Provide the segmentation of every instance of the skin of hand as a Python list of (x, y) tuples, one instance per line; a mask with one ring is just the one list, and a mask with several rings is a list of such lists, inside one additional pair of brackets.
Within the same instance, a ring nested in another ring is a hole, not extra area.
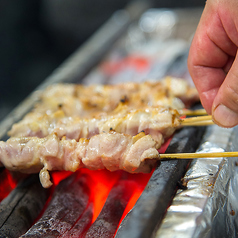
[(207, 0), (206, 4), (199, 23), (192, 42), (188, 58), (188, 67), (190, 74), (199, 93), (201, 101), (203, 106), (209, 114), (212, 114), (214, 122), (220, 126), (225, 127), (232, 127), (238, 124), (238, 58), (237, 54), (238, 44), (238, 0)]

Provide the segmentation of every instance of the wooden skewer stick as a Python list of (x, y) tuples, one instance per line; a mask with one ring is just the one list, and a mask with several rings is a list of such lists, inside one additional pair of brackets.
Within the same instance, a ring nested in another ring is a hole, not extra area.
[(207, 120), (198, 122), (185, 123), (183, 124), (182, 122), (182, 125), (183, 127), (188, 126), (203, 126), (214, 125), (215, 123), (211, 120)]
[(203, 121), (208, 120), (212, 120), (212, 116), (211, 115), (207, 115), (205, 116), (201, 116), (186, 118), (180, 120), (184, 123), (188, 123), (187, 122), (189, 123), (192, 122)]
[(181, 115), (194, 116), (198, 116), (207, 115), (207, 113), (205, 109), (190, 110), (188, 109), (181, 109), (183, 110), (179, 110), (179, 112)]
[(238, 157), (238, 151), (234, 151), (236, 152), (215, 152), (199, 153), (183, 153), (165, 154), (160, 154), (160, 160), (180, 159), (186, 159), (203, 158), (210, 158), (227, 157)]
[(212, 116), (211, 115), (207, 115), (205, 116), (201, 116), (188, 118), (180, 119), (180, 122), (182, 126), (201, 126), (210, 125), (214, 124), (212, 120)]

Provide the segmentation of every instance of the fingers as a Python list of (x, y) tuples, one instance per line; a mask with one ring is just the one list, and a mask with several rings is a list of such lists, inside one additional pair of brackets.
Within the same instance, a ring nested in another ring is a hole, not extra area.
[(219, 89), (213, 103), (212, 109), (212, 113), (214, 121), (219, 125), (223, 127), (232, 127), (238, 125), (238, 57), (236, 56), (235, 60), (226, 77), (223, 83)]
[[(199, 93), (201, 101), (204, 107), (209, 114), (211, 114), (213, 101), (218, 91), (226, 76), (226, 74), (223, 68), (226, 66), (229, 61), (229, 55), (220, 47), (216, 41), (212, 39), (212, 34), (214, 31), (214, 27), (217, 31), (219, 36), (220, 41), (225, 42), (231, 42), (227, 38), (226, 34), (223, 29), (219, 20), (214, 17), (211, 21), (205, 12), (204, 12), (190, 48), (188, 60), (188, 67), (190, 74)], [(232, 43), (229, 47), (226, 43), (226, 50), (232, 51), (231, 50)], [(208, 28), (207, 25), (208, 20), (211, 24)]]
[[(237, 46), (238, 42), (235, 42), (237, 30), (232, 22), (232, 18), (227, 9), (223, 7), (215, 1), (207, 1), (207, 3), (203, 13), (191, 46), (188, 59), (188, 67), (190, 74), (199, 93), (201, 101), (204, 107), (209, 114), (213, 113), (216, 122), (224, 126), (228, 127), (228, 125), (223, 125), (223, 118), (219, 119), (221, 116), (220, 109), (224, 109), (223, 106), (218, 108), (219, 105), (225, 105), (230, 109), (235, 108), (230, 106), (235, 99), (228, 99), (230, 91), (235, 90), (235, 83), (224, 83), (227, 79), (234, 80), (235, 76), (231, 76), (229, 71), (236, 55)], [(235, 122), (229, 121), (234, 125)], [(225, 88), (224, 92), (221, 91)], [(232, 97), (236, 99), (236, 96)], [(214, 102), (215, 98), (217, 102)], [(224, 101), (228, 100), (227, 103)]]
[(201, 102), (204, 108), (207, 112), (209, 114), (213, 113), (212, 112), (212, 108), (213, 102), (218, 92), (218, 91), (224, 80), (226, 75), (222, 69), (219, 69), (201, 66), (197, 66), (196, 73), (197, 76), (193, 78), (195, 84), (198, 90), (200, 97)]

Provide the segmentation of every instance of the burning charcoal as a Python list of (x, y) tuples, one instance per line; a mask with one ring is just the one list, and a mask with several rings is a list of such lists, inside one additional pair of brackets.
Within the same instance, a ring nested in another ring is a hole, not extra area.
[(61, 237), (64, 238), (76, 238), (81, 237), (84, 231), (88, 229), (91, 224), (93, 215), (93, 203), (90, 203), (86, 210), (80, 218), (73, 227), (73, 228), (64, 233)]
[(42, 187), (39, 181), (38, 175), (32, 175), (23, 181), (1, 202), (0, 207), (0, 238), (6, 237), (13, 238), (18, 237), (28, 230), (43, 208), (46, 201), (49, 195), (49, 190)]
[[(80, 217), (81, 218), (89, 204), (89, 198), (88, 181), (90, 178), (85, 174), (81, 174), (76, 172), (70, 176), (59, 183), (54, 192), (51, 200), (46, 210), (41, 218), (21, 237), (44, 237), (42, 236), (51, 237), (57, 237), (63, 235), (71, 229), (80, 229), (84, 232), (85, 227), (76, 224)], [(90, 214), (86, 220), (89, 223), (91, 223)], [(86, 212), (90, 213), (90, 209)]]
[(124, 180), (120, 180), (111, 190), (104, 206), (101, 212), (86, 234), (85, 233), (85, 238), (96, 238), (98, 237), (109, 238), (113, 237), (115, 233), (122, 215), (133, 192), (133, 183), (130, 181)]

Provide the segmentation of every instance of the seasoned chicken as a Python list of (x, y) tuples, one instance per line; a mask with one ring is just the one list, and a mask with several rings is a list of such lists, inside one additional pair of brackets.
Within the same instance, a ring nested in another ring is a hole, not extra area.
[(52, 133), (56, 133), (60, 139), (64, 136), (68, 139), (74, 139), (78, 141), (81, 138), (89, 138), (94, 135), (113, 130), (120, 133), (124, 133), (133, 136), (142, 131), (150, 135), (157, 141), (161, 141), (161, 137), (166, 138), (172, 135), (179, 126), (180, 125), (179, 116), (180, 116), (177, 110), (170, 109), (162, 106), (152, 107), (147, 106), (147, 107), (139, 109), (132, 109), (125, 105), (120, 105), (112, 113), (102, 113), (95, 118), (87, 119), (83, 119), (79, 117), (65, 117), (65, 114), (61, 110), (53, 114), (41, 116), (34, 116), (27, 117), (22, 121), (14, 125), (8, 135), (20, 137), (23, 136), (29, 136), (44, 137)]
[(35, 173), (40, 172), (40, 179), (43, 187), (49, 187), (52, 185), (50, 178), (49, 171), (58, 170), (75, 171), (80, 168), (85, 167), (92, 170), (103, 169), (105, 168), (111, 171), (119, 170), (120, 169), (132, 173), (137, 173), (141, 172), (145, 173), (150, 172), (157, 162), (159, 157), (158, 149), (161, 143), (156, 142), (150, 135), (146, 135), (142, 132), (133, 137), (129, 135), (113, 132), (99, 134), (94, 136), (89, 139), (85, 139), (81, 138), (78, 142), (74, 140), (59, 139), (58, 135), (52, 134), (44, 138), (30, 137), (13, 137), (5, 142), (0, 142), (0, 163), (10, 170), (20, 171), (26, 173)]
[(195, 88), (189, 86), (185, 80), (168, 77), (160, 81), (146, 81), (142, 83), (132, 83), (132, 82), (114, 85), (91, 85), (89, 86), (73, 84), (59, 84), (50, 86), (42, 93), (41, 100), (34, 109), (34, 113), (47, 114), (53, 113), (59, 109), (63, 111), (66, 116), (78, 116), (87, 118), (91, 118), (96, 112), (109, 112), (115, 109), (121, 101), (131, 107), (138, 109), (142, 106), (157, 106), (161, 105), (170, 107), (176, 109), (183, 109), (187, 103), (191, 102), (198, 101), (198, 94)]

